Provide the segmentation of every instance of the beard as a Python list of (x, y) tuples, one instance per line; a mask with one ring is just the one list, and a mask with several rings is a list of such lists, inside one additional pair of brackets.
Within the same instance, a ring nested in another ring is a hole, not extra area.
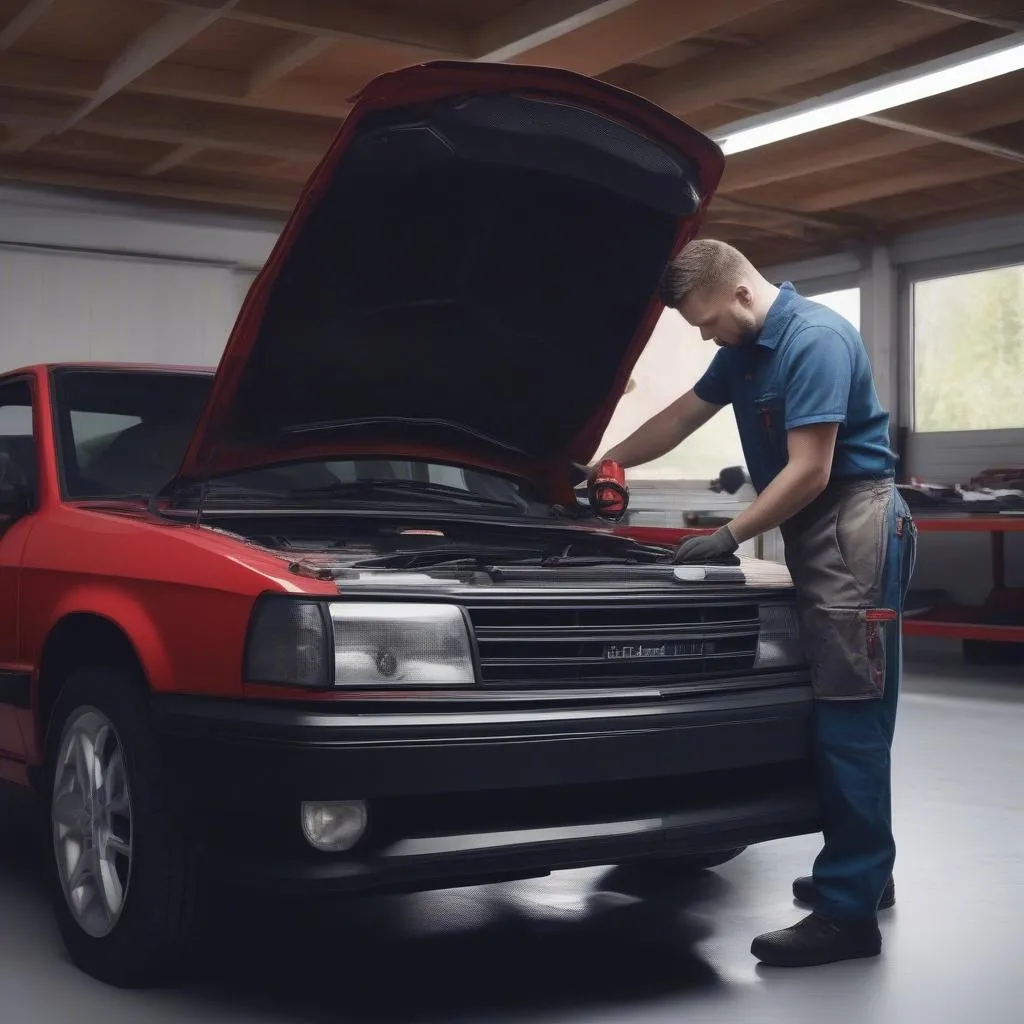
[(755, 344), (760, 334), (756, 319), (752, 314), (743, 311), (734, 315), (737, 329), (738, 345), (743, 348)]
[(733, 325), (732, 337), (728, 340), (716, 339), (716, 344), (720, 347), (740, 348), (749, 347), (756, 343), (760, 334), (760, 329), (754, 316), (743, 310), (730, 313)]

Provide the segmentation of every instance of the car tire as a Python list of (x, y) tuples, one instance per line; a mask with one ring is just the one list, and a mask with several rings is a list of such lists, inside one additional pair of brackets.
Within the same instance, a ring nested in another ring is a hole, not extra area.
[(125, 663), (86, 666), (71, 673), (60, 691), (48, 729), (46, 743), (46, 785), (50, 878), (57, 926), (72, 962), (87, 974), (112, 986), (134, 988), (160, 983), (186, 966), (200, 922), (202, 874), (198, 846), (187, 823), (175, 812), (147, 708), (148, 689), (137, 668)]

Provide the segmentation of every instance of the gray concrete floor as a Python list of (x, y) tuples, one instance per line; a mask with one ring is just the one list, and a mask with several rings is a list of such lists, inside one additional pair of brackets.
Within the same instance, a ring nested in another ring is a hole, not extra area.
[(234, 1024), (471, 1021), (773, 1022), (1011, 1024), (1024, 1020), (1024, 974), (1020, 969), (1024, 915), (1024, 682), (1020, 671), (978, 674), (949, 661), (912, 668), (905, 684), (895, 755), (899, 857), (897, 868), (898, 909), (884, 916), (885, 952), (880, 959), (793, 972), (760, 969), (749, 956), (750, 939), (760, 931), (792, 923), (802, 915), (788, 896), (791, 878), (807, 870), (819, 845), (814, 837), (760, 846), (725, 867), (686, 882), (606, 870), (563, 873), (540, 881), (296, 909), (274, 904), (238, 908), (217, 945), (217, 959), (205, 973), (174, 990), (139, 993), (111, 990), (89, 980), (67, 964), (50, 919), (28, 835), (28, 810), (20, 797), (0, 793), (0, 1023), (18, 1024), (217, 1021)]

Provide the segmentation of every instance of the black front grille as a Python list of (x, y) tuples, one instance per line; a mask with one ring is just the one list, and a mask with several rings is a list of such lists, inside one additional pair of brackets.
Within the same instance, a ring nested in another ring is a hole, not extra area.
[(477, 642), (484, 685), (541, 686), (554, 684), (611, 685), (662, 683), (749, 672), (753, 668), (758, 644), (759, 614), (757, 605), (692, 605), (575, 603), (571, 604), (509, 604), (469, 607)]

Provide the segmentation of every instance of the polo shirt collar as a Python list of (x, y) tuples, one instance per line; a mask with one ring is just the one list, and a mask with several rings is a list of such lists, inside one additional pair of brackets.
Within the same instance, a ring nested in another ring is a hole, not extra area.
[(758, 346), (772, 350), (776, 348), (788, 324), (795, 312), (794, 306), (799, 296), (791, 282), (786, 281), (781, 284), (778, 294), (767, 315), (756, 342)]

